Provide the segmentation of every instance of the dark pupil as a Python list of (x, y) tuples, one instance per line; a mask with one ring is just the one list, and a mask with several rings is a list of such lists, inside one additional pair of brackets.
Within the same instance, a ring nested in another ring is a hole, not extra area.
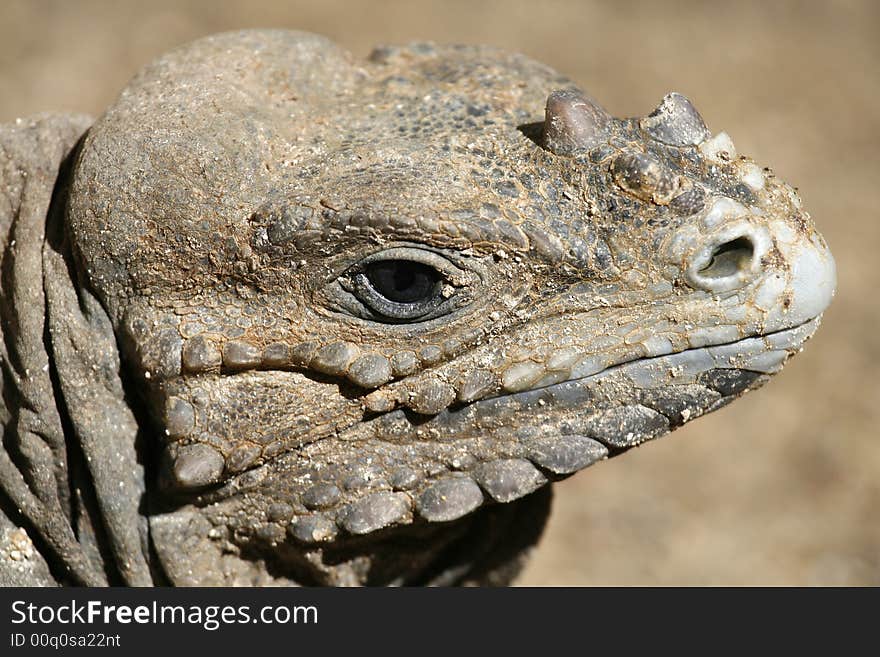
[(429, 300), (435, 295), (437, 286), (440, 280), (440, 275), (434, 268), (418, 262), (401, 260), (386, 260), (369, 264), (366, 268), (365, 274), (374, 290), (390, 301), (401, 303), (412, 303)]

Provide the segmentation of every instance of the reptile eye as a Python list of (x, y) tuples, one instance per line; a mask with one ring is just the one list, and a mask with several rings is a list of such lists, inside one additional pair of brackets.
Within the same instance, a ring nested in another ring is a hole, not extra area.
[(442, 290), (444, 277), (437, 269), (427, 264), (411, 260), (395, 259), (373, 261), (367, 264), (354, 277), (354, 292), (358, 299), (374, 313), (381, 317), (399, 321), (409, 321), (421, 318), (429, 313), (444, 301)]
[(385, 260), (372, 263), (366, 267), (364, 275), (374, 291), (393, 303), (404, 304), (423, 303), (434, 297), (438, 292), (438, 285), (442, 279), (439, 273), (433, 267), (417, 262), (402, 260)]
[(478, 260), (453, 252), (445, 252), (421, 246), (401, 245), (389, 245), (349, 264), (347, 269), (337, 272), (327, 287), (328, 301), (337, 309), (349, 315), (373, 322), (388, 324), (424, 324), (471, 306), (481, 285), (483, 266)]

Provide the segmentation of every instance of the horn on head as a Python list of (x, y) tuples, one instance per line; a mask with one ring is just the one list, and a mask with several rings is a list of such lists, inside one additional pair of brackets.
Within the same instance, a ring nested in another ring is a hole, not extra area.
[(547, 99), (541, 145), (546, 149), (558, 155), (571, 155), (577, 152), (589, 150), (607, 140), (611, 117), (605, 109), (580, 90), (574, 89), (554, 90)]
[(653, 112), (639, 121), (640, 127), (653, 138), (664, 143), (675, 146), (687, 146), (700, 144), (711, 136), (710, 132), (702, 118), (691, 102), (684, 96), (676, 92), (671, 92), (664, 97), (662, 101)]

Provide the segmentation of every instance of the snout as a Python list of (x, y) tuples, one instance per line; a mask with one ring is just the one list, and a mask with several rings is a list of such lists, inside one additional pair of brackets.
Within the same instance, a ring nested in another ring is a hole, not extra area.
[(683, 270), (685, 280), (692, 287), (715, 295), (734, 294), (737, 306), (746, 308), (745, 316), (755, 322), (762, 334), (798, 326), (821, 315), (830, 303), (836, 289), (836, 264), (827, 244), (806, 217), (799, 214), (772, 218), (750, 210), (729, 199), (719, 199), (708, 210), (697, 225), (689, 225), (671, 241), (669, 255)]
[(795, 326), (821, 315), (830, 304), (836, 289), (837, 278), (835, 261), (825, 241), (819, 233), (810, 228), (801, 230), (789, 223), (780, 221), (772, 226), (774, 241), (783, 259), (787, 264), (787, 281), (779, 302), (771, 313), (771, 318), (787, 326)]

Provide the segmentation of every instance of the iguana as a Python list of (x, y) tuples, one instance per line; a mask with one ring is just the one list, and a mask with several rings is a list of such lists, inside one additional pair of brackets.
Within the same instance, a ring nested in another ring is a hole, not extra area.
[(550, 483), (664, 434), (765, 383), (814, 332), (835, 288), (835, 262), (792, 187), (738, 153), (726, 133), (712, 134), (689, 100), (673, 92), (643, 118), (616, 119), (571, 81), (530, 58), (486, 47), (418, 45), (378, 48), (362, 63), (322, 37), (289, 31), (247, 31), (210, 36), (163, 56), (136, 76), (101, 118), (45, 114), (0, 126), (0, 243), (2, 247), (2, 449), (0, 453), (0, 583), (34, 585), (437, 585), (509, 583), (540, 536), (550, 508)]

